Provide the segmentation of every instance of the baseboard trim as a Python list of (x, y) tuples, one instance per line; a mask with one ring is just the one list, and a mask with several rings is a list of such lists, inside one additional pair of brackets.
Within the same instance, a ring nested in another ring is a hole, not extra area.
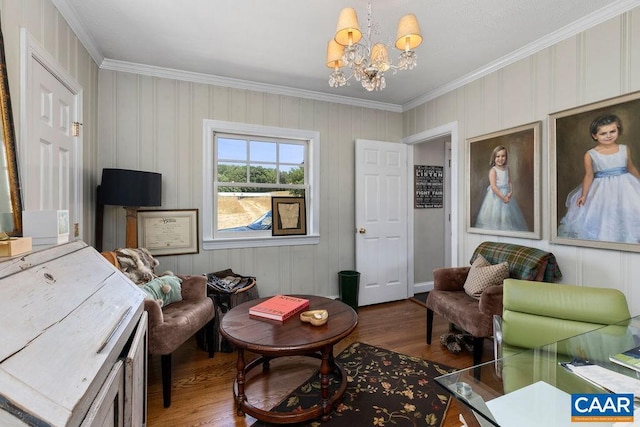
[(434, 289), (434, 285), (433, 281), (431, 281), (427, 282), (415, 283), (413, 287), (413, 292), (412, 296), (419, 293), (423, 293), (428, 292)]

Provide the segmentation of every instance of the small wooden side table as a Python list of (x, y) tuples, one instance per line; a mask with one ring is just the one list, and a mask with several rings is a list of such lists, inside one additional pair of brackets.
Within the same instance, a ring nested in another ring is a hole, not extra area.
[[(328, 322), (321, 326), (315, 326), (301, 321), (297, 315), (283, 322), (249, 316), (249, 308), (267, 299), (263, 298), (238, 305), (229, 311), (222, 320), (219, 331), (236, 347), (238, 353), (237, 364), (237, 375), (234, 384), (234, 395), (237, 405), (237, 415), (242, 416), (246, 413), (262, 421), (273, 423), (289, 423), (300, 422), (322, 417), (322, 421), (329, 420), (333, 405), (342, 397), (346, 389), (347, 381), (344, 369), (333, 357), (333, 346), (353, 331), (357, 324), (357, 314), (351, 307), (339, 301), (317, 296), (303, 295), (294, 295), (298, 297), (309, 299), (310, 305), (309, 310), (326, 309), (329, 314)], [(257, 366), (263, 365), (263, 372), (268, 372), (270, 360), (278, 357), (299, 355), (320, 358), (321, 362), (319, 373), (321, 385), (321, 398), (320, 405), (300, 411), (290, 412), (272, 412), (255, 407), (249, 403), (245, 394), (245, 382), (246, 374)], [(329, 397), (329, 376), (332, 370), (339, 370), (342, 383), (333, 395)], [(258, 356), (246, 365), (244, 357), (245, 350), (258, 354)]]

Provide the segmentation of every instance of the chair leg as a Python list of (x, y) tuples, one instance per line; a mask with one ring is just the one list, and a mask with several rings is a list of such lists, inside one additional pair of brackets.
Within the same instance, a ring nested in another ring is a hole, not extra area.
[(208, 348), (209, 358), (213, 358), (215, 350), (214, 345), (214, 327), (215, 321), (214, 323), (215, 318), (210, 321), (209, 321), (205, 327), (205, 329), (206, 339), (208, 344)]
[(427, 323), (426, 336), (426, 340), (427, 344), (431, 344), (432, 335), (433, 327), (434, 311), (428, 308), (427, 309)]
[(171, 354), (166, 355), (161, 355), (161, 370), (163, 393), (163, 399), (164, 407), (167, 408), (171, 405)]

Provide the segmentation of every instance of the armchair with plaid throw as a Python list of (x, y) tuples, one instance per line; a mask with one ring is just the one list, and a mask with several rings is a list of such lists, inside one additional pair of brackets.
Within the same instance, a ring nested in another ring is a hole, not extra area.
[[(448, 320), (452, 324), (473, 336), (473, 353), (474, 365), (481, 363), (483, 339), (493, 336), (493, 314), (501, 315), (503, 307), (502, 299), (503, 295), (502, 284), (490, 286), (483, 290), (478, 300), (466, 292), (464, 286), (471, 267), (462, 267), (442, 268), (434, 270), (434, 289), (429, 292), (426, 303), (427, 309), (427, 325), (426, 338), (427, 344), (431, 344), (434, 312)], [(509, 278), (525, 280), (552, 282), (560, 279), (562, 274), (553, 254), (534, 248), (509, 243), (483, 242), (475, 250), (470, 261), (472, 265), (480, 254), (491, 265), (507, 262)]]

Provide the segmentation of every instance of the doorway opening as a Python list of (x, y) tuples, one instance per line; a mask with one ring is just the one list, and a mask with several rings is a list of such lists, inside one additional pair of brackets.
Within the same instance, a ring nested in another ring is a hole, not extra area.
[[(408, 233), (408, 296), (425, 293), (433, 289), (433, 269), (457, 265), (458, 206), (457, 198), (458, 190), (457, 179), (458, 161), (457, 122), (455, 122), (408, 137), (403, 142), (411, 146), (408, 157), (408, 170), (410, 187)], [(443, 171), (443, 199), (441, 208), (418, 209), (414, 206), (414, 165), (441, 166)]]

